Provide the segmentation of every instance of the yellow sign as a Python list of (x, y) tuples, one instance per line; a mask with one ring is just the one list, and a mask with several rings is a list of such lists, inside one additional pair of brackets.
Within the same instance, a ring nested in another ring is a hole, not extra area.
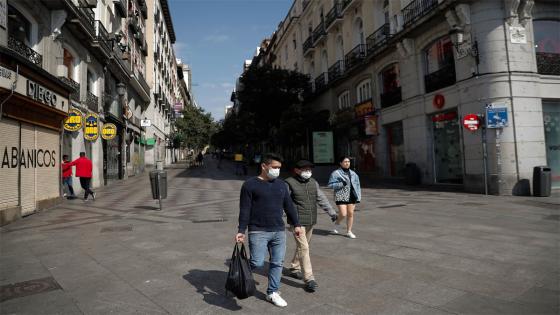
[(83, 126), (83, 115), (79, 110), (75, 109), (70, 109), (67, 117), (64, 122), (64, 129), (72, 132), (80, 130)]
[(234, 161), (238, 161), (237, 162), (243, 161), (243, 155), (241, 154), (235, 154), (234, 157)]
[(97, 114), (94, 113), (90, 113), (85, 116), (85, 124), (84, 137), (85, 139), (90, 141), (94, 141), (98, 138), (99, 134), (99, 119)]
[(110, 140), (116, 137), (117, 133), (117, 127), (112, 123), (106, 123), (102, 128), (101, 134), (102, 138), (106, 140)]

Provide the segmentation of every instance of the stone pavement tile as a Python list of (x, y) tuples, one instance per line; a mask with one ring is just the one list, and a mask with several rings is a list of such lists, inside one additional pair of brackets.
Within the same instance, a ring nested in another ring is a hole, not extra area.
[(47, 269), (42, 265), (40, 261), (36, 260), (37, 261), (31, 261), (19, 263), (15, 263), (5, 264), (0, 265), (0, 285), (12, 284), (29, 280), (41, 278), (50, 277), (51, 275)]
[(533, 287), (517, 298), (514, 302), (525, 304), (541, 308), (543, 313), (552, 314), (560, 314), (560, 291), (554, 290), (544, 289), (546, 288)]
[(445, 255), (434, 252), (424, 250), (420, 250), (412, 248), (405, 248), (401, 247), (384, 253), (383, 254), (387, 256), (405, 260), (414, 261), (422, 263), (429, 263), (440, 260), (445, 257)]
[(402, 297), (411, 301), (419, 303), (425, 305), (435, 307), (439, 307), (457, 298), (466, 294), (466, 292), (459, 290), (442, 286), (435, 284), (428, 284), (418, 291), (409, 293)]
[(33, 295), (27, 296), (9, 300), (1, 303), (0, 306), (0, 314), (20, 314), (22, 315), (30, 314), (82, 314), (82, 312), (75, 303), (75, 301), (65, 292), (61, 290), (56, 290)]
[(504, 264), (493, 261), (481, 259), (473, 259), (459, 256), (451, 255), (444, 255), (439, 259), (431, 262), (432, 265), (449, 269), (456, 270), (477, 275), (482, 275), (506, 277), (508, 276), (507, 272), (507, 268), (504, 268)]
[(465, 273), (458, 273), (450, 274), (438, 281), (437, 284), (457, 289), (504, 300), (513, 300), (533, 286), (533, 283), (523, 282), (514, 282), (503, 279), (499, 279), (482, 276), (477, 276)]
[(541, 306), (534, 306), (506, 301), (491, 297), (478, 295), (479, 294), (469, 293), (450, 302), (445, 305), (441, 306), (442, 309), (459, 314), (472, 315), (488, 315), (505, 314), (512, 315), (516, 314), (529, 315), (540, 315), (555, 314), (553, 313), (544, 312)]
[(315, 314), (336, 315), (354, 315), (343, 307), (338, 305), (335, 305), (330, 303), (326, 303), (310, 307), (305, 307), (301, 309), (296, 313), (294, 314)]
[[(135, 291), (131, 290), (129, 291), (106, 294), (99, 294), (98, 296), (94, 297), (73, 296), (79, 308), (86, 314), (158, 314), (169, 314), (162, 306), (158, 305)], [(103, 290), (103, 288), (98, 289)]]

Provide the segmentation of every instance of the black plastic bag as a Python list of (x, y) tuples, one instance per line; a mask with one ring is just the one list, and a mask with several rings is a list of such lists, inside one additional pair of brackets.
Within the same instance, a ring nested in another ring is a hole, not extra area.
[(254, 280), (245, 249), (244, 243), (236, 243), (233, 251), (228, 274), (225, 286), (226, 291), (233, 293), (238, 299), (245, 299), (254, 294), (256, 289)]

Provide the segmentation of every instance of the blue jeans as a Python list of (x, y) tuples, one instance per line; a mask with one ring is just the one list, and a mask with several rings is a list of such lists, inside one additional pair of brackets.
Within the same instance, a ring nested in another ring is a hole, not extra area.
[(250, 263), (253, 270), (263, 267), (265, 256), (270, 252), (270, 256), (267, 294), (271, 294), (278, 291), (282, 274), (284, 260), (286, 249), (286, 235), (285, 231), (272, 232), (258, 231), (249, 232)]
[(64, 177), (63, 180), (63, 185), (66, 185), (68, 188), (71, 197), (75, 196), (73, 188), (72, 177)]

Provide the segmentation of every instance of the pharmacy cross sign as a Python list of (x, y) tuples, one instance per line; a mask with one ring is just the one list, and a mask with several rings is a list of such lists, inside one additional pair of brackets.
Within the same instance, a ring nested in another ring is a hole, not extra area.
[(474, 132), (475, 131), (479, 129), (480, 125), (480, 120), (477, 114), (468, 114), (464, 116), (463, 121), (463, 126), (467, 129)]

